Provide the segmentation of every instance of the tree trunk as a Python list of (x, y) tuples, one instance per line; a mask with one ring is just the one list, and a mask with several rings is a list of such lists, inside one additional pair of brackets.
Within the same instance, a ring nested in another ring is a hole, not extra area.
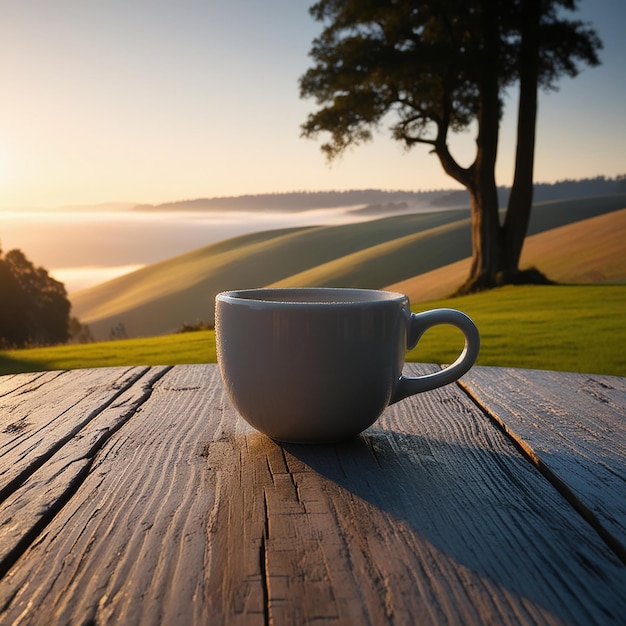
[(509, 199), (506, 218), (503, 229), (502, 270), (509, 280), (519, 272), (519, 263), (524, 240), (526, 236), (531, 212), (533, 195), (533, 177), (537, 108), (539, 49), (539, 27), (541, 15), (541, 0), (524, 0), (522, 4), (521, 42), (520, 55), (520, 85), (518, 110), (517, 141), (514, 179)]
[(499, 38), (496, 12), (489, 10), (488, 1), (483, 16), (484, 23), (485, 43), (481, 65), (479, 105), (477, 116), (478, 132), (476, 142), (476, 159), (468, 171), (469, 177), (466, 185), (470, 193), (470, 200), (472, 224), (472, 241), (473, 257), (469, 277), (458, 292), (463, 293), (485, 289), (495, 286), (502, 256), (502, 231), (499, 219), (497, 189), (495, 173), (501, 106), (499, 94), (498, 67)]
[(467, 293), (487, 289), (496, 285), (502, 257), (502, 230), (499, 220), (497, 189), (495, 178), (495, 163), (497, 148), (499, 125), (499, 106), (497, 96), (495, 102), (485, 103), (478, 115), (479, 123), (476, 158), (472, 166), (466, 169), (459, 167), (443, 144), (435, 150), (445, 171), (468, 189), (470, 196), (472, 252), (472, 262), (468, 280), (459, 288), (458, 293)]
[(473, 254), (469, 277), (459, 291), (465, 293), (491, 288), (497, 284), (497, 278), (500, 268), (499, 264), (502, 255), (501, 246), (501, 228), (499, 224), (496, 186), (483, 181), (476, 190), (470, 190), (470, 202), (472, 221), (472, 246)]

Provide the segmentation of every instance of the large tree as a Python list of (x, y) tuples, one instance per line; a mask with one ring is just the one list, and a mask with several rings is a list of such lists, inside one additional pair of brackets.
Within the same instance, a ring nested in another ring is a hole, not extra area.
[[(300, 96), (315, 99), (319, 107), (302, 126), (303, 136), (315, 137), (326, 131), (331, 137), (321, 148), (330, 161), (349, 147), (372, 139), (372, 130), (388, 121), (393, 137), (409, 148), (426, 143), (439, 160), (446, 173), (466, 187), (470, 194), (473, 254), (471, 272), (463, 289), (469, 291), (519, 279), (519, 260), (531, 210), (538, 88), (553, 88), (561, 75), (576, 76), (582, 64), (597, 65), (601, 44), (594, 30), (585, 23), (564, 18), (563, 9), (576, 10), (576, 0), (347, 0), (321, 0), (309, 9), (313, 17), (325, 25), (321, 35), (314, 40), (310, 54), (315, 63), (300, 79)], [(518, 130), (514, 180), (505, 219), (500, 221), (495, 173), (499, 131), (505, 89), (519, 82)], [(464, 168), (448, 148), (449, 134), (475, 127), (476, 152), (473, 162)]]
[(17, 249), (9, 251), (5, 256), (0, 249), (0, 346), (11, 346), (20, 347), (31, 344), (42, 345), (66, 342), (69, 338), (71, 305), (68, 299), (64, 285), (52, 278), (44, 268), (34, 266), (26, 257), (22, 251)]

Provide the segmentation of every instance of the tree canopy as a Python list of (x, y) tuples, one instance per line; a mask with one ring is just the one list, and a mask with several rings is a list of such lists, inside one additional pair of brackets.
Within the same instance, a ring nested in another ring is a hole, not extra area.
[[(303, 136), (315, 138), (322, 132), (330, 136), (321, 149), (331, 161), (350, 147), (372, 139), (372, 130), (388, 123), (392, 137), (410, 148), (423, 143), (438, 157), (445, 172), (469, 189), (472, 214), (473, 265), (468, 284), (491, 287), (502, 273), (516, 272), (531, 206), (537, 96), (538, 88), (553, 89), (561, 75), (576, 76), (583, 64), (596, 65), (601, 44), (593, 28), (579, 21), (565, 19), (562, 10), (576, 10), (576, 0), (363, 0), (320, 0), (309, 9), (313, 17), (325, 25), (321, 35), (314, 40), (310, 54), (315, 63), (300, 79), (300, 96), (314, 99), (319, 107), (302, 126)], [(518, 82), (520, 90), (515, 178), (505, 221), (500, 225), (495, 171), (500, 121), (505, 90)], [(474, 161), (467, 167), (461, 165), (448, 148), (448, 134), (471, 128), (475, 124), (476, 150)]]
[(69, 337), (71, 307), (63, 283), (52, 278), (44, 268), (34, 266), (18, 248), (4, 254), (0, 251), (0, 346), (21, 347), (28, 345), (46, 345), (66, 342)]

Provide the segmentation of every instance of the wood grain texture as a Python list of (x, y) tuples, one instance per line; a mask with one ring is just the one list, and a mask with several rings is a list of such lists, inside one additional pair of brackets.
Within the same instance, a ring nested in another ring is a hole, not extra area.
[[(0, 623), (41, 624), (499, 624), (620, 624), (626, 611), (626, 568), (564, 499), (455, 384), (393, 405), (367, 433), (346, 444), (330, 446), (281, 446), (252, 430), (237, 416), (224, 393), (216, 365), (177, 366), (151, 381), (149, 395), (139, 389), (148, 372), (126, 389), (120, 414), (133, 410), (98, 451), (76, 489), (0, 582)], [(428, 366), (408, 366), (413, 371), (433, 371)]]
[[(80, 487), (0, 583), (0, 619), (8, 623), (19, 619), (28, 624), (72, 624), (95, 623), (134, 624), (172, 624), (205, 623), (201, 616), (207, 605), (203, 598), (207, 527), (216, 495), (215, 473), (208, 471), (205, 449), (219, 425), (221, 388), (217, 369), (181, 368), (166, 375), (153, 386), (151, 395), (97, 455)], [(214, 420), (207, 419), (207, 407), (212, 407)], [(201, 617), (194, 618), (196, 608)]]
[(21, 388), (37, 379), (48, 380), (59, 376), (62, 372), (57, 371), (55, 372), (43, 372), (15, 374), (0, 376), (0, 398), (5, 395), (13, 394)]
[(571, 501), (605, 539), (626, 564), (626, 378), (533, 370), (475, 367), (460, 381), (463, 387), (524, 451), (527, 455)]
[(2, 462), (0, 469), (0, 500), (8, 495), (70, 440), (106, 406), (111, 403), (145, 372), (148, 368), (104, 368), (66, 372), (49, 372), (42, 376), (26, 378), (12, 377), (18, 384), (0, 397), (0, 455)]
[[(67, 377), (38, 378), (39, 386), (34, 389), (20, 386), (19, 404), (14, 411), (3, 411), (0, 415), (8, 415), (12, 421), (19, 409), (21, 429), (5, 428), (3, 434), (7, 439), (2, 442), (5, 453), (2, 457), (2, 468), (10, 479), (3, 491), (0, 503), (0, 575), (5, 573), (59, 509), (72, 495), (89, 469), (95, 455), (109, 437), (129, 419), (150, 393), (151, 385), (165, 372), (167, 368), (137, 368), (130, 371), (115, 369), (82, 371), (72, 375), (76, 388), (81, 389), (82, 397), (76, 403), (67, 389)], [(53, 413), (42, 428), (34, 417), (41, 414), (36, 410), (41, 404), (43, 391), (46, 406), (55, 407), (59, 420), (52, 419)], [(41, 429), (47, 426), (60, 438), (54, 441), (41, 435)], [(55, 405), (56, 396), (62, 396), (65, 401)], [(93, 379), (92, 373), (97, 374), (97, 385)], [(5, 468), (5, 462), (13, 464)]]

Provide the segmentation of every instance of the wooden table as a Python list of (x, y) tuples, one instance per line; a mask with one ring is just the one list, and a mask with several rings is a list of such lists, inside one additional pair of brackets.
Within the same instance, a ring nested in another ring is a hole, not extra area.
[[(330, 446), (279, 445), (248, 427), (231, 408), (215, 364), (166, 367), (112, 368), (14, 375), (0, 377), (0, 624), (164, 624), (168, 625), (215, 624), (626, 624), (626, 378), (476, 366), (460, 383), (392, 405), (375, 425), (354, 441)], [(423, 374), (436, 366), (410, 365), (406, 370)]]

